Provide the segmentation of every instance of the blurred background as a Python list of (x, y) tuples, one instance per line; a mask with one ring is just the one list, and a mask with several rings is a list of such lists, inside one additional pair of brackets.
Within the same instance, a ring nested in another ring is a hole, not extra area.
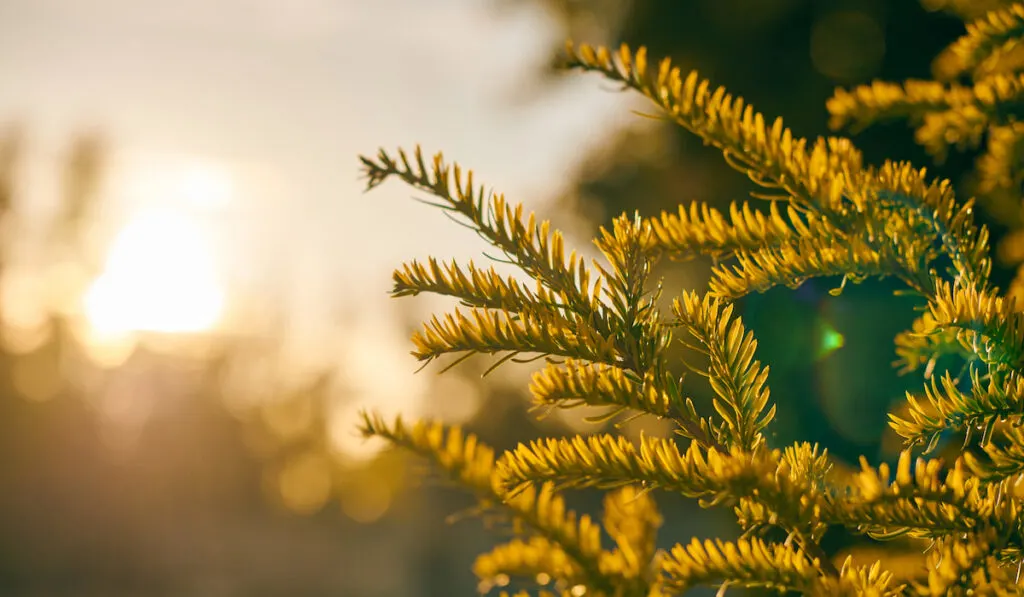
[[(651, 114), (645, 102), (593, 76), (558, 73), (551, 67), (563, 40), (643, 44), (743, 96), (768, 116), (782, 115), (798, 135), (826, 134), (825, 102), (836, 85), (928, 76), (931, 59), (964, 29), (961, 20), (910, 0), (375, 0), (177, 0), (2, 0), (0, 7), (0, 395), (0, 595), (335, 595), (375, 597), (474, 594), (473, 557), (501, 538), (475, 520), (445, 521), (473, 503), (416, 463), (354, 432), (360, 408), (464, 424), (500, 448), (534, 436), (594, 431), (581, 410), (559, 411), (537, 422), (525, 390), (531, 366), (507, 365), (481, 382), (487, 359), (474, 359), (439, 377), (435, 366), (417, 374), (407, 337), (425, 316), (451, 306), (438, 299), (389, 300), (390, 274), (402, 261), (430, 256), (482, 260), (483, 242), (413, 198), (421, 195), (396, 183), (363, 195), (356, 156), (418, 143), (474, 169), (479, 179), (548, 217), (582, 248), (599, 226), (626, 209), (650, 215), (696, 198), (724, 206), (753, 189), (696, 138)], [(741, 304), (746, 322), (757, 332), (779, 410), (773, 442), (817, 441), (845, 460), (890, 458), (895, 444), (885, 430), (885, 411), (920, 380), (895, 375), (891, 337), (913, 318), (910, 302), (892, 298), (890, 285), (871, 281), (829, 298), (835, 280), (750, 297)], [(692, 502), (657, 496), (667, 518), (660, 543), (735, 533), (729, 512), (700, 513)], [(889, 157), (929, 163), (902, 122), (857, 137), (870, 162)], [(666, 267), (668, 295), (705, 284), (709, 264), (698, 261)], [(959, 181), (971, 166), (971, 156), (954, 156), (936, 172)], [(640, 420), (620, 426), (623, 434), (666, 433), (656, 422)], [(598, 496), (581, 493), (573, 504), (594, 511)], [(710, 392), (695, 384), (698, 401)]]

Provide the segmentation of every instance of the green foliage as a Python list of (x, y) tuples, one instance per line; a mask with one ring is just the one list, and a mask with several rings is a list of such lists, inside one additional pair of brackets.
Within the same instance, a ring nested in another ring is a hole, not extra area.
[[(394, 273), (395, 297), (428, 292), (457, 298), (465, 308), (430, 320), (413, 338), (415, 356), (426, 363), (446, 355), (499, 354), (495, 367), (521, 355), (548, 358), (529, 386), (538, 408), (605, 407), (607, 415), (646, 415), (672, 422), (676, 436), (629, 439), (613, 433), (541, 439), (497, 455), (473, 436), (432, 421), (408, 426), (366, 414), (362, 429), (426, 457), (479, 497), (481, 508), (510, 519), (517, 536), (478, 558), (473, 568), (485, 592), (516, 577), (564, 595), (647, 596), (679, 594), (698, 584), (763, 588), (817, 595), (1024, 595), (1018, 579), (1024, 548), (1024, 316), (1016, 301), (989, 284), (991, 261), (987, 229), (974, 223), (972, 201), (958, 201), (951, 184), (905, 162), (868, 166), (850, 140), (839, 137), (805, 140), (693, 71), (685, 76), (667, 60), (649, 66), (646, 51), (568, 45), (566, 68), (596, 73), (645, 95), (676, 122), (722, 152), (727, 162), (761, 187), (767, 211), (734, 202), (727, 215), (698, 202), (651, 218), (624, 214), (594, 240), (603, 262), (565, 253), (563, 236), (546, 222), (474, 184), (472, 173), (437, 156), (428, 164), (419, 150), (361, 158), (371, 188), (394, 176), (433, 196), (438, 206), (475, 231), (536, 283), (535, 288), (472, 263), (410, 262)], [(892, 427), (906, 442), (895, 469), (862, 459), (860, 471), (845, 471), (817, 446), (772, 447), (765, 434), (776, 412), (768, 391), (769, 369), (756, 358), (757, 342), (735, 312), (733, 300), (781, 285), (795, 288), (811, 277), (843, 277), (838, 289), (869, 277), (895, 277), (918, 299), (922, 315), (896, 339), (897, 365), (908, 374), (924, 367), (925, 388), (890, 418)], [(937, 64), (938, 81), (880, 83), (837, 93), (829, 103), (834, 125), (860, 128), (886, 118), (905, 118), (918, 125), (918, 140), (935, 156), (990, 140), (978, 170), (991, 188), (1024, 177), (1015, 115), (1024, 93), (1024, 63), (1012, 59), (1024, 31), (1024, 4), (1012, 4), (982, 16)], [(744, 534), (737, 541), (697, 540), (658, 551), (656, 533), (662, 520), (652, 496), (659, 490), (697, 498), (703, 507), (731, 507)], [(899, 562), (882, 551), (862, 563), (825, 552), (820, 542), (830, 528), (868, 537), (922, 542), (929, 551), (907, 570), (888, 569)], [(662, 255), (677, 259), (706, 255), (716, 260), (708, 292), (681, 291), (664, 310), (662, 283), (651, 274)], [(679, 340), (698, 356), (686, 366), (707, 378), (714, 393), (712, 413), (700, 413), (687, 392), (690, 383), (674, 374), (668, 348)], [(567, 510), (561, 492), (587, 487), (608, 490), (601, 521)], [(914, 446), (935, 447), (941, 434), (964, 434), (964, 451), (950, 463), (911, 455)], [(939, 363), (943, 356), (961, 361), (956, 376)], [(944, 8), (967, 15), (967, 3), (949, 3)], [(965, 73), (975, 78), (971, 85), (948, 81)]]

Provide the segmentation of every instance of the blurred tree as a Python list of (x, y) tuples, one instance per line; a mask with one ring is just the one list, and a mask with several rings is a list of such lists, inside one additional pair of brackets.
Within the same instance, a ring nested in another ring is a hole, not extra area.
[[(80, 303), (85, 286), (66, 283), (68, 270), (88, 281), (100, 273), (100, 256), (91, 254), (90, 231), (102, 206), (109, 151), (103, 136), (92, 131), (72, 137), (59, 159), (57, 204), (41, 231), (27, 220), (22, 196), (26, 146), (23, 128), (9, 125), (0, 136), (0, 216), (5, 232), (0, 248), (0, 368), (0, 578), (0, 595), (59, 595), (214, 594), (402, 596), (469, 593), (476, 583), (466, 563), (488, 543), (484, 529), (470, 521), (456, 527), (443, 526), (445, 517), (472, 504), (460, 491), (436, 484), (405, 500), (409, 461), (397, 452), (362, 461), (337, 450), (337, 434), (360, 443), (353, 419), (336, 418), (361, 398), (342, 371), (325, 370), (296, 385), (282, 363), (280, 333), (267, 338), (213, 336), (197, 354), (164, 350), (165, 338), (150, 336), (113, 348), (94, 345), (72, 304)], [(515, 393), (501, 390), (480, 425), (507, 444), (534, 437), (518, 380)], [(478, 377), (488, 364), (476, 363), (442, 379), (425, 372), (428, 411), (443, 412), (457, 399), (452, 381)], [(396, 316), (413, 319), (397, 302)], [(16, 259), (19, 279), (7, 275)]]

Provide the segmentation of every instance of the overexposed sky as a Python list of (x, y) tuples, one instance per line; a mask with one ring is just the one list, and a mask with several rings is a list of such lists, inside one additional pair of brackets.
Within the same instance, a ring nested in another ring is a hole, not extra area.
[(572, 76), (528, 104), (513, 101), (560, 41), (561, 31), (537, 8), (497, 11), (485, 0), (178, 0), (6, 0), (0, 4), (0, 118), (23, 122), (27, 127), (30, 155), (23, 199), (31, 211), (43, 213), (54, 200), (54, 171), (72, 133), (87, 127), (101, 130), (113, 149), (106, 207), (98, 224), (98, 238), (105, 243), (141, 208), (151, 203), (185, 201), (177, 190), (184, 172), (203, 168), (229, 175), (231, 192), (224, 204), (186, 206), (203, 225), (216, 249), (212, 258), (227, 287), (229, 305), (240, 291), (281, 298), (288, 307), (290, 342), (303, 359), (322, 352), (319, 338), (341, 308), (385, 322), (391, 268), (412, 257), (479, 257), (482, 244), (437, 211), (410, 200), (422, 195), (395, 182), (364, 196), (356, 154), (420, 143), (476, 170), (480, 180), (543, 212), (545, 203), (568, 188), (566, 177), (591, 146), (637, 120), (628, 109), (637, 99), (612, 92), (594, 76)]

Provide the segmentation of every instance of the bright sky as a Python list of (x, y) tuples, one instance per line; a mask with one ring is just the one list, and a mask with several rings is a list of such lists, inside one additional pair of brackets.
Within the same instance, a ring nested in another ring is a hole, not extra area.
[[(153, 236), (153, 214), (170, 208), (190, 222), (187, 236), (212, 249), (204, 276), (224, 281), (228, 309), (240, 291), (281, 298), (288, 304), (290, 343), (298, 362), (316, 361), (330, 321), (344, 309), (358, 313), (363, 321), (386, 326), (391, 269), (405, 259), (433, 254), (444, 257), (478, 257), (482, 244), (439, 213), (410, 200), (416, 194), (396, 182), (363, 196), (356, 155), (418, 142), (475, 169), (480, 180), (537, 209), (568, 188), (562, 178), (585, 154), (584, 149), (638, 119), (629, 112), (632, 97), (613, 93), (595, 77), (575, 76), (528, 104), (516, 103), (526, 82), (543, 67), (562, 33), (543, 13), (526, 3), (522, 10), (494, 11), (489, 0), (174, 0), (5, 0), (0, 8), (0, 119), (23, 120), (29, 132), (30, 170), (23, 199), (31, 211), (42, 213), (54, 202), (54, 170), (72, 132), (94, 126), (106, 135), (114, 151), (108, 201), (98, 233), (103, 243), (117, 245), (126, 235)], [(403, 338), (398, 338), (400, 364), (414, 370)], [(201, 293), (191, 300), (217, 300)], [(139, 217), (151, 227), (139, 232)]]

